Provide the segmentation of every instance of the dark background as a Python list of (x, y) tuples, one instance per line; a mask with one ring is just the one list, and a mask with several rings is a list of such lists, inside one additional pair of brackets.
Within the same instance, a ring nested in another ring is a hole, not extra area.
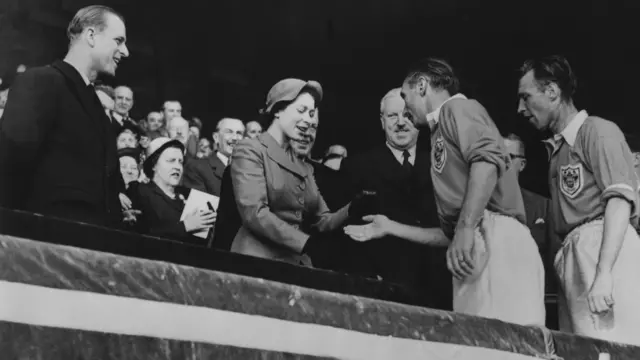
[[(627, 133), (640, 130), (635, 117), (638, 98), (636, 54), (640, 1), (589, 1), (359, 0), (242, 0), (220, 1), (190, 0), (158, 2), (152, 1), (111, 0), (100, 2), (121, 12), (126, 18), (131, 58), (121, 64), (116, 79), (104, 79), (113, 85), (128, 84), (136, 93), (134, 115), (140, 118), (153, 109), (158, 109), (164, 100), (175, 99), (182, 103), (186, 117), (199, 116), (205, 123), (205, 135), (210, 136), (216, 121), (224, 115), (250, 120), (254, 117), (271, 85), (282, 78), (295, 77), (320, 81), (325, 89), (325, 100), (321, 106), (321, 126), (315, 153), (319, 154), (331, 144), (342, 143), (354, 154), (383, 140), (379, 124), (379, 99), (390, 89), (400, 85), (406, 66), (422, 56), (446, 57), (460, 73), (464, 93), (485, 105), (503, 133), (515, 132), (527, 141), (530, 165), (524, 175), (523, 186), (545, 193), (546, 152), (539, 142), (541, 137), (516, 114), (517, 69), (526, 57), (559, 53), (568, 57), (578, 76), (577, 107), (617, 122)], [(76, 10), (93, 2), (80, 0), (0, 0), (0, 74), (10, 74), (20, 62), (29, 66), (46, 64), (64, 55), (67, 47), (65, 29)]]

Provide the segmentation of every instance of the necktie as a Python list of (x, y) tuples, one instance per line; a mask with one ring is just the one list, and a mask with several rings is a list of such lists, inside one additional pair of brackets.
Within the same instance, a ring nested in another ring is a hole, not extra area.
[(408, 150), (404, 150), (402, 154), (403, 156), (403, 161), (402, 166), (404, 170), (408, 173), (410, 173), (412, 169), (413, 165), (409, 162), (410, 154)]

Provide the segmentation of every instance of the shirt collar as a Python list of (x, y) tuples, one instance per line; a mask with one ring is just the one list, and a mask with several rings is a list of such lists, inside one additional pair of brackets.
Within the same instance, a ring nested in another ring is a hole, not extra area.
[(228, 166), (229, 162), (229, 157), (228, 157), (220, 152), (216, 152), (217, 157), (218, 157), (225, 166), (225, 167)]
[[(392, 146), (387, 142), (386, 144), (388, 148), (392, 151), (392, 153), (397, 160), (402, 164), (404, 160), (403, 154), (404, 150), (400, 150), (395, 148)], [(413, 165), (415, 160), (416, 150), (416, 144), (411, 147), (412, 148), (406, 149), (409, 153), (409, 162)]]
[(588, 116), (587, 112), (584, 110), (582, 110), (574, 116), (574, 117), (560, 134), (561, 138), (562, 136), (568, 144), (573, 147), (579, 130)]
[(468, 99), (465, 95), (461, 93), (457, 93), (446, 100), (441, 104), (435, 110), (428, 114), (427, 115), (427, 120), (432, 131), (434, 126), (439, 123), (439, 117), (441, 110), (442, 106), (448, 102), (449, 101), (455, 99)]
[(577, 114), (573, 118), (561, 133), (555, 134), (550, 138), (543, 141), (548, 151), (549, 158), (551, 158), (556, 151), (560, 148), (561, 141), (563, 137), (569, 146), (573, 147), (579, 130), (588, 116), (588, 114), (584, 109)]

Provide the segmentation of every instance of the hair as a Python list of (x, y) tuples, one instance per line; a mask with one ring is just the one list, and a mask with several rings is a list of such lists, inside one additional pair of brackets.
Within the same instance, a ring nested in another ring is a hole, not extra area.
[(394, 98), (396, 97), (401, 98), (401, 88), (394, 88), (386, 93), (386, 95), (381, 99), (380, 106), (380, 111), (381, 115), (384, 111), (384, 107), (386, 99)]
[(203, 125), (201, 120), (199, 118), (195, 117), (193, 117), (191, 123), (190, 121), (190, 126), (192, 127), (196, 127), (200, 130), (202, 130)]
[(80, 9), (75, 15), (67, 27), (67, 35), (70, 41), (75, 40), (87, 27), (95, 27), (100, 32), (106, 28), (106, 14), (112, 14), (118, 17), (123, 22), (125, 21), (123, 16), (111, 8), (103, 5), (92, 5)]
[(132, 94), (133, 96), (133, 90), (128, 86), (124, 85), (121, 85), (117, 86), (114, 90), (115, 93), (115, 90), (122, 88), (128, 89)]
[(164, 102), (162, 108), (163, 109), (162, 112), (166, 109), (167, 104), (172, 103), (176, 103), (180, 105), (181, 106), (182, 106), (180, 102), (176, 100), (168, 100)]
[(227, 120), (231, 120), (238, 121), (246, 128), (245, 124), (240, 119), (228, 117), (223, 117), (217, 122), (215, 132), (219, 132), (224, 121)]
[(577, 79), (567, 59), (560, 55), (552, 55), (544, 57), (531, 59), (524, 62), (520, 69), (520, 77), (524, 76), (532, 70), (534, 79), (540, 91), (544, 91), (544, 87), (548, 86), (549, 84), (554, 83), (561, 89), (561, 99), (566, 102), (571, 102), (574, 94), (577, 88)]
[(523, 153), (526, 152), (526, 149), (524, 141), (517, 135), (513, 133), (510, 133), (504, 138), (519, 143), (522, 149)]
[(446, 90), (452, 95), (459, 92), (459, 81), (451, 65), (446, 60), (431, 57), (422, 59), (410, 66), (405, 79), (409, 84), (410, 86), (414, 86), (422, 75), (427, 78), (431, 87), (437, 90)]
[(110, 86), (102, 84), (100, 84), (95, 86), (95, 91), (100, 91), (104, 93), (110, 97), (113, 101), (115, 98), (115, 90)]

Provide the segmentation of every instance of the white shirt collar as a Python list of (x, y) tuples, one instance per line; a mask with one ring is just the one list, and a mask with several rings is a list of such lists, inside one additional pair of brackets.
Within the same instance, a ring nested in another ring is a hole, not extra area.
[[(388, 148), (392, 151), (392, 153), (394, 156), (399, 162), (401, 165), (404, 161), (404, 157), (403, 154), (404, 150), (400, 150), (393, 147), (387, 142), (386, 144)], [(413, 166), (415, 162), (416, 149), (416, 145), (413, 145), (411, 148), (407, 149), (409, 153), (409, 161)]]
[(218, 157), (225, 166), (225, 167), (228, 166), (229, 162), (229, 157), (228, 157), (220, 152), (216, 152), (217, 157)]
[(579, 130), (588, 116), (587, 112), (584, 110), (582, 110), (574, 116), (574, 117), (560, 134), (565, 140), (569, 145), (573, 147)]
[(565, 128), (559, 134), (555, 134), (550, 138), (543, 141), (548, 151), (549, 159), (559, 149), (563, 137), (569, 146), (573, 147), (579, 130), (588, 116), (588, 113), (584, 110), (582, 110), (574, 116), (574, 117)]
[(111, 115), (113, 119), (114, 119), (119, 123), (122, 125), (123, 125), (123, 123), (124, 117), (118, 113), (114, 111), (111, 111)]
[(434, 126), (438, 124), (439, 120), (439, 116), (441, 111), (442, 106), (448, 102), (449, 101), (455, 99), (468, 99), (465, 95), (461, 93), (457, 93), (446, 100), (441, 104), (435, 110), (428, 114), (427, 115), (427, 120), (432, 131)]

